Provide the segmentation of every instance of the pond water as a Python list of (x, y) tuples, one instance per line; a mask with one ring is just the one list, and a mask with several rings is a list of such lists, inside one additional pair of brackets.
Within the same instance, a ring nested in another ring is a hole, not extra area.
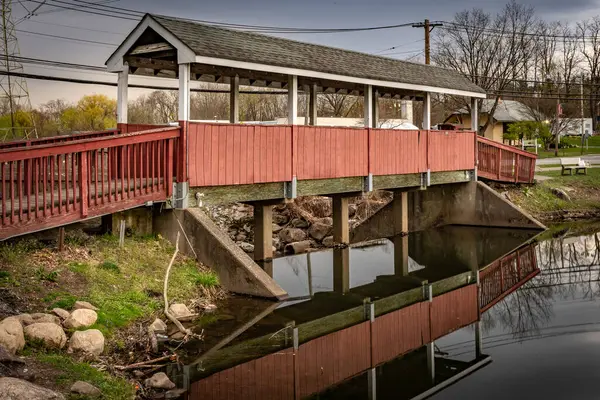
[(273, 261), (273, 276), (290, 295), (290, 300), (280, 304), (235, 296), (220, 306), (219, 313), (201, 318), (197, 328), (205, 333), (204, 343), (188, 345), (184, 367), (169, 371), (181, 384), (190, 386), (190, 399), (290, 399), (313, 398), (333, 399), (494, 398), (597, 398), (598, 356), (600, 352), (600, 305), (594, 301), (600, 287), (600, 225), (556, 228), (543, 234), (533, 231), (450, 226), (400, 237), (385, 239), (369, 246), (338, 249), (281, 258)]

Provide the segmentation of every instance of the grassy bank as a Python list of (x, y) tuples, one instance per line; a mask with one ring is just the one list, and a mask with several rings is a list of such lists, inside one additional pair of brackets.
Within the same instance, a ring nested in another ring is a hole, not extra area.
[[(531, 214), (542, 220), (555, 220), (560, 213), (567, 215), (571, 212), (579, 212), (600, 213), (600, 168), (588, 169), (588, 175), (561, 176), (561, 171), (545, 171), (542, 175), (554, 178), (531, 186), (523, 186), (498, 189), (502, 191), (506, 190), (511, 201)], [(569, 196), (570, 201), (559, 197), (553, 189), (561, 189)]]
[[(88, 301), (99, 308), (97, 323), (91, 327), (101, 330), (107, 339), (106, 358), (115, 359), (113, 352), (120, 351), (126, 355), (129, 351), (122, 338), (124, 332), (136, 322), (147, 324), (163, 309), (163, 282), (165, 271), (175, 248), (167, 241), (155, 236), (126, 238), (124, 246), (120, 248), (118, 238), (109, 235), (89, 236), (80, 231), (75, 231), (67, 235), (66, 251), (58, 252), (54, 243), (32, 238), (0, 243), (0, 288), (9, 292), (19, 301), (13, 305), (20, 312), (47, 312), (56, 306), (70, 310), (77, 299)], [(64, 392), (75, 380), (84, 380), (97, 385), (109, 399), (131, 399), (134, 392), (133, 386), (125, 380), (100, 371), (85, 363), (81, 363), (62, 352), (50, 353), (36, 348), (27, 348), (24, 354), (41, 369), (48, 368), (56, 386)], [(169, 300), (187, 303), (193, 300), (201, 302), (212, 302), (219, 293), (217, 276), (207, 268), (184, 256), (178, 256), (170, 274), (169, 285)]]

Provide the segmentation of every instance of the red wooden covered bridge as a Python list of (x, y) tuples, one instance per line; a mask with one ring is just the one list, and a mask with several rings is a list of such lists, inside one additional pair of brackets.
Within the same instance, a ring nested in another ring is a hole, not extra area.
[[(107, 61), (108, 70), (118, 74), (118, 125), (115, 130), (0, 144), (0, 170), (1, 192), (0, 239), (58, 226), (155, 202), (165, 202), (175, 208), (191, 207), (200, 203), (242, 201), (264, 202), (264, 209), (257, 203), (258, 225), (270, 226), (268, 209), (274, 201), (306, 195), (340, 195), (334, 202), (334, 213), (343, 220), (347, 213), (347, 195), (379, 189), (425, 188), (435, 185), (476, 180), (478, 173), (486, 178), (517, 182), (532, 182), (535, 156), (479, 138), (476, 134), (478, 100), (486, 97), (484, 91), (459, 73), (441, 68), (257, 34), (221, 28), (162, 16), (146, 15)], [(179, 120), (176, 126), (154, 126), (127, 124), (128, 78), (129, 74), (168, 77), (179, 80)], [(239, 124), (239, 85), (284, 89), (288, 99), (288, 125)], [(230, 124), (209, 124), (190, 121), (190, 87), (196, 81), (222, 83), (230, 85)], [(318, 127), (317, 105), (319, 93), (343, 93), (364, 97), (364, 128)], [(433, 93), (470, 98), (474, 124), (471, 131), (430, 131), (431, 97)], [(379, 97), (423, 101), (423, 129), (411, 131), (377, 129)], [(297, 126), (299, 88), (309, 92), (310, 126)], [(347, 241), (347, 226), (336, 229), (338, 241)], [(268, 259), (271, 245), (258, 243), (256, 247)]]

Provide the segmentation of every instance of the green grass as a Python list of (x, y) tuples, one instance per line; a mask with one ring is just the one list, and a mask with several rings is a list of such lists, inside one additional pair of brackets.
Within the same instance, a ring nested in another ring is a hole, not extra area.
[[(103, 394), (103, 398), (114, 400), (129, 400), (134, 398), (135, 394), (135, 388), (124, 379), (112, 376), (110, 374), (98, 370), (87, 363), (81, 362), (77, 362), (68, 356), (62, 354), (49, 352), (47, 353), (41, 350), (31, 349), (27, 349), (26, 353), (38, 360), (38, 361), (51, 367), (59, 372), (56, 381), (58, 385), (67, 389), (70, 385), (79, 380), (87, 382), (97, 387)], [(69, 399), (82, 399), (85, 397), (71, 395)]]
[(68, 310), (72, 308), (77, 300), (77, 297), (63, 291), (54, 291), (45, 296), (42, 300), (47, 306), (48, 309), (59, 308), (67, 309)]
[[(511, 193), (512, 199), (521, 207), (534, 214), (544, 212), (563, 210), (583, 210), (596, 209), (600, 208), (600, 168), (588, 169), (588, 175), (583, 175), (561, 176), (561, 171), (545, 171), (541, 174), (554, 178), (540, 183), (533, 186), (523, 187), (519, 190)], [(571, 198), (571, 202), (566, 201), (559, 198), (552, 192), (552, 188), (560, 188), (565, 189)]]
[[(581, 146), (581, 137), (565, 137), (563, 140), (567, 143), (572, 145)], [(589, 138), (588, 137), (587, 144), (589, 146), (600, 146), (600, 135), (596, 136), (593, 136)]]

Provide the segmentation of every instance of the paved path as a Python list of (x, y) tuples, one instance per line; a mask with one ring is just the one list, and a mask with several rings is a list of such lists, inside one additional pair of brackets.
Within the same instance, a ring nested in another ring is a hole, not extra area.
[[(558, 158), (553, 158), (537, 159), (536, 164), (536, 166), (551, 165), (555, 165), (560, 164), (560, 157)], [(585, 155), (580, 157), (584, 159), (584, 160), (592, 164), (600, 164), (600, 154), (593, 154), (591, 155)], [(576, 155), (572, 155), (574, 156), (568, 156), (571, 157), (579, 157)]]

